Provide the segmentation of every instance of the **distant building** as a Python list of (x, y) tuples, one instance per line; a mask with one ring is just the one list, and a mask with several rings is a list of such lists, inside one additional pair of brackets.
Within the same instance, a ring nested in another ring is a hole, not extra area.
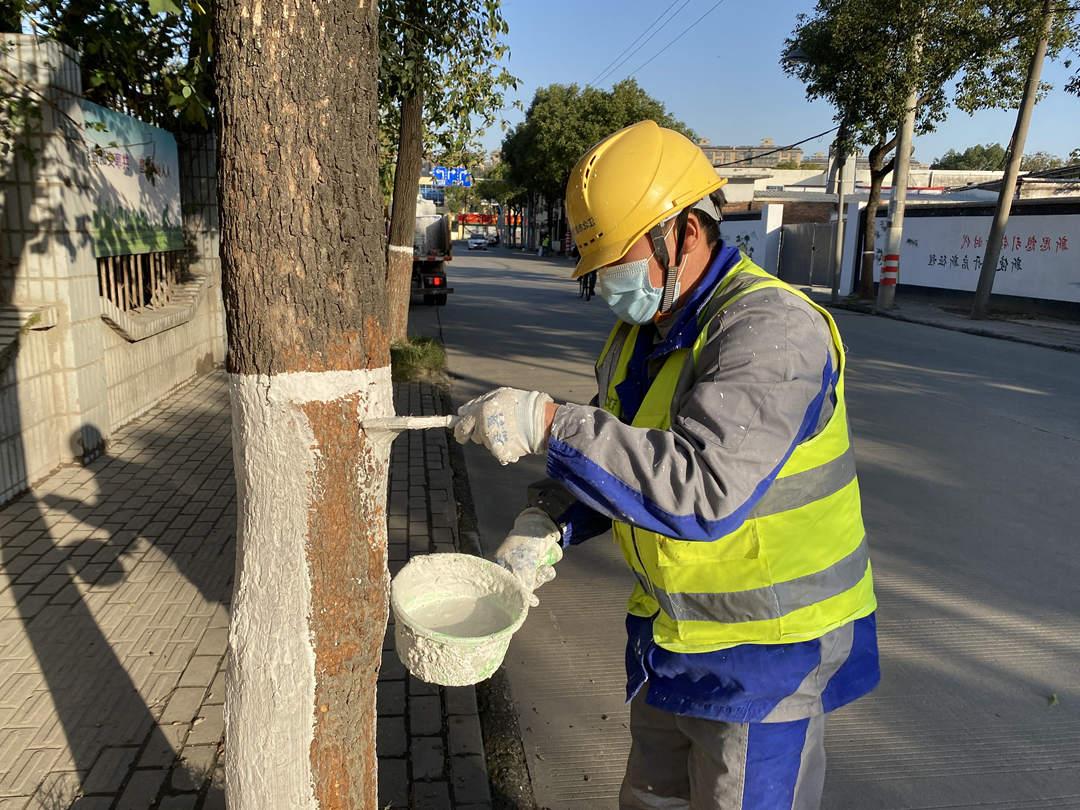
[(698, 142), (700, 147), (714, 167), (738, 162), (737, 165), (747, 167), (774, 167), (778, 164), (800, 164), (803, 159), (803, 151), (798, 147), (776, 151), (777, 147), (771, 138), (763, 138), (759, 146), (732, 146), (712, 145), (707, 141)]
[[(784, 168), (828, 168), (830, 158), (829, 154), (820, 150), (807, 156), (800, 147), (779, 150), (771, 138), (764, 138), (759, 146), (724, 146), (712, 145), (706, 140), (699, 141), (699, 145), (714, 167), (733, 165), (742, 168), (776, 168), (780, 165)], [(861, 170), (869, 170), (869, 161), (867, 155), (859, 154), (856, 158), (856, 169)], [(911, 169), (925, 169), (926, 165), (912, 158)]]

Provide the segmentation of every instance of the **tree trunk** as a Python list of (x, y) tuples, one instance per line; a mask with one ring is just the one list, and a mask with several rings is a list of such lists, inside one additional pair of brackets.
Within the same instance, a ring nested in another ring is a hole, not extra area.
[(538, 238), (539, 224), (537, 221), (538, 195), (534, 193), (530, 193), (529, 198), (529, 207), (527, 237), (528, 249), (535, 250), (538, 246)]
[(860, 271), (859, 298), (869, 300), (875, 297), (874, 279), (874, 270), (876, 247), (876, 213), (880, 204), (881, 191), (883, 176), (872, 171), (866, 214), (863, 224), (864, 229), (862, 238), (863, 250), (861, 258)]
[(402, 99), (401, 107), (398, 154), (394, 178), (394, 187), (390, 225), (387, 268), (387, 283), (390, 311), (390, 342), (407, 340), (408, 316), (413, 258), (413, 245), (417, 197), (422, 158), (422, 129), (423, 95), (421, 90)]
[(876, 255), (876, 232), (877, 212), (880, 205), (881, 190), (885, 176), (891, 171), (893, 160), (886, 165), (883, 157), (892, 146), (892, 141), (888, 143), (880, 143), (870, 150), (869, 159), (871, 178), (862, 242), (863, 246), (860, 268), (859, 298), (869, 300), (875, 298), (874, 277), (874, 267)]
[(984, 254), (971, 315), (973, 319), (982, 319), (988, 316), (994, 279), (997, 271), (1002, 241), (1009, 218), (1013, 199), (1018, 191), (1017, 181), (1030, 121), (1039, 90), (1041, 70), (1054, 20), (1054, 8), (1049, 0), (1044, 0), (1042, 11), (1041, 36), (1028, 68), (1024, 91), (1008, 152), (1009, 158), (1001, 183), (994, 215)]
[(226, 784), (231, 810), (353, 810), (377, 806), (376, 717), (375, 691), (387, 614), (385, 489), (389, 447), (358, 430), (358, 419), (392, 414), (385, 287), (385, 260), (377, 164), (377, 5), (336, 2), (301, 4), (270, 0), (255, 6), (241, 0), (217, 3), (218, 81), (222, 125), (219, 155), (223, 269), (238, 511), (237, 559), (226, 683)]

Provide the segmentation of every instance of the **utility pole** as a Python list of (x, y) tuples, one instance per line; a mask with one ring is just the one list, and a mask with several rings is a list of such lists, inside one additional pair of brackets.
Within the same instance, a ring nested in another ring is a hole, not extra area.
[(1043, 17), (1041, 36), (1032, 58), (1026, 81), (1023, 98), (1016, 122), (1010, 146), (1009, 159), (999, 192), (995, 214), (986, 247), (971, 315), (972, 319), (985, 319), (988, 314), (990, 298), (1004, 234), (1011, 211), (1011, 207), (1030, 122), (1038, 90), (1042, 66), (1054, 17), (1051, 0), (1044, 0), (1042, 13)]
[(882, 266), (877, 298), (877, 309), (890, 309), (894, 305), (895, 291), (898, 280), (910, 160), (918, 96), (917, 89), (913, 88), (906, 102), (904, 118), (898, 135), (892, 193), (890, 198), (887, 242)]

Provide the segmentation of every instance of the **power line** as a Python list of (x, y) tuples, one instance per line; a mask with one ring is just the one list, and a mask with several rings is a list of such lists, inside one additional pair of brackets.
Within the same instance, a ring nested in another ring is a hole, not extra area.
[(627, 78), (632, 77), (657, 58), (705, 18), (718, 8), (726, 0), (719, 0), (698, 18), (677, 35), (648, 60), (629, 74)]
[(839, 125), (822, 132), (785, 146), (779, 147), (775, 149), (749, 157), (721, 164), (714, 165), (714, 168), (722, 168), (758, 159), (787, 150), (829, 134), (839, 129)]
[[(692, 0), (683, 0), (679, 6), (673, 10), (672, 14), (642, 42), (640, 47), (643, 48), (656, 36), (662, 32), (679, 14)], [(611, 69), (604, 78), (608, 78), (631, 58), (636, 52), (632, 50), (628, 50), (625, 55), (617, 64), (613, 65)], [(676, 5), (673, 2), (672, 6)]]
[[(617, 54), (597, 76), (586, 84), (586, 87), (595, 85), (614, 70), (620, 64), (628, 58), (629, 53), (634, 46), (653, 29), (654, 26), (670, 13), (681, 0), (674, 0), (671, 4), (656, 18), (632, 41)], [(683, 5), (690, 1), (684, 0)], [(621, 62), (619, 57), (623, 57)]]
[[(621, 51), (614, 58), (592, 81), (588, 82), (586, 86), (594, 86), (615, 71), (633, 55), (633, 49), (640, 41), (642, 46), (662, 31), (691, 0), (674, 0), (671, 4), (655, 19), (628, 45)], [(652, 30), (664, 17), (669, 17), (659, 28)]]

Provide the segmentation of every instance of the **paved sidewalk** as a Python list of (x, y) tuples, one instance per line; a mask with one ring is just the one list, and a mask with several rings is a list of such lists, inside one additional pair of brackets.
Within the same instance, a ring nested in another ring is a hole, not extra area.
[[(444, 688), (425, 684), (408, 675), (393, 649), (392, 628), (388, 628), (378, 692), (379, 809), (412, 807), (418, 810), (489, 810), (491, 799), (474, 687)], [(445, 430), (409, 431), (396, 439), (391, 454), (389, 513), (389, 569), (394, 575), (412, 555), (457, 550), (458, 517)], [(439, 392), (428, 385), (413, 383), (395, 387), (395, 409), (398, 414), (429, 415), (448, 412)]]
[[(229, 408), (224, 375), (218, 372), (192, 382), (115, 436), (105, 454), (87, 466), (63, 468), (0, 513), (0, 810), (61, 810), (224, 808), (223, 675), (235, 549), (235, 489), (232, 476)], [(490, 804), (474, 690), (437, 690), (406, 678), (388, 639), (379, 688), (380, 808), (487, 808)], [(444, 431), (401, 438), (393, 449), (390, 511), (391, 569), (399, 568), (410, 553), (452, 549), (457, 525)], [(397, 390), (400, 412), (433, 413), (439, 404), (433, 392), (409, 385)]]
[(234, 489), (231, 473), (228, 403), (221, 375), (213, 375), (176, 392), (167, 403), (116, 434), (105, 454), (86, 467), (66, 467), (0, 512), (3, 573), (0, 580), (0, 797), (1, 808), (150, 808), (224, 807), (221, 741), (223, 726), (223, 676), (233, 564)]

